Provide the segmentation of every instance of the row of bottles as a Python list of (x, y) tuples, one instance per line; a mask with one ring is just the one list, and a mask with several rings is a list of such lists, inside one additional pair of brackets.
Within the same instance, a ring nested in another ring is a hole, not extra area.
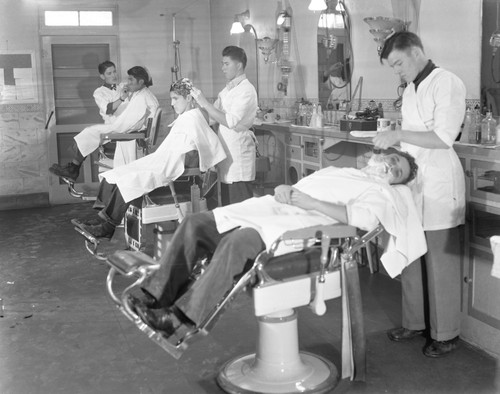
[(496, 145), (497, 141), (500, 142), (500, 124), (497, 125), (497, 121), (493, 117), (491, 112), (487, 112), (486, 116), (483, 119), (481, 114), (477, 108), (473, 110), (467, 107), (460, 142), (475, 144), (492, 145)]
[(314, 104), (300, 103), (298, 110), (296, 115), (295, 124), (301, 126), (307, 126), (315, 128), (319, 128), (323, 127), (323, 114), (321, 104)]

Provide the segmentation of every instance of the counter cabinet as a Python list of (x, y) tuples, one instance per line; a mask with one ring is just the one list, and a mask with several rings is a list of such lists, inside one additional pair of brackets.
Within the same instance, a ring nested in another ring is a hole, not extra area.
[(466, 198), (467, 204), (466, 223), (464, 227), (464, 244), (462, 274), (463, 281), (462, 304), (462, 330), (461, 337), (467, 341), (476, 345), (494, 355), (500, 358), (500, 279), (491, 276), (493, 257), (489, 238), (494, 235), (500, 235), (500, 150), (468, 146), (457, 145), (455, 147), (464, 169), (466, 184)]

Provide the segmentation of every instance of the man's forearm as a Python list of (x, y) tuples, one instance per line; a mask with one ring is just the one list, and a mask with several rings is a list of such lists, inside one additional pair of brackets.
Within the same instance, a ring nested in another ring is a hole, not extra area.
[(432, 149), (445, 149), (449, 148), (438, 136), (434, 131), (417, 132), (405, 130), (400, 130), (396, 132), (399, 133), (399, 137), (400, 141), (425, 148)]
[(228, 127), (227, 121), (226, 118), (226, 114), (222, 111), (216, 108), (213, 104), (209, 103), (208, 103), (203, 106), (203, 107), (208, 113), (210, 118), (217, 122), (218, 123), (226, 127)]
[(336, 204), (318, 200), (316, 200), (314, 204), (315, 208), (313, 209), (328, 216), (342, 223), (348, 224), (347, 208), (343, 205)]

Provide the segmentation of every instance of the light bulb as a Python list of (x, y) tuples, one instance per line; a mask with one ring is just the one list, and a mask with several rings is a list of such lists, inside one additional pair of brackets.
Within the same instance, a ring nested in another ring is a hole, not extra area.
[(327, 9), (327, 5), (325, 1), (326, 0), (311, 0), (311, 1), (308, 8), (311, 11), (322, 11)]

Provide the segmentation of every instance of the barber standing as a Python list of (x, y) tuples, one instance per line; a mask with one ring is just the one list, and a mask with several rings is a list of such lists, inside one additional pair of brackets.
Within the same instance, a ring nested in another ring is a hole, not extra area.
[(245, 75), (245, 69), (247, 62), (246, 52), (241, 48), (236, 46), (227, 46), (222, 53), (222, 69), (227, 81), (226, 87), (220, 92), (214, 104), (210, 103), (199, 89), (193, 88), (191, 94), (202, 108), (206, 109), (210, 117), (211, 122), (220, 124), (218, 134), (226, 152), (227, 158), (218, 165), (222, 183), (222, 204), (226, 205), (242, 201), (253, 196), (253, 182), (255, 178), (255, 164), (256, 152), (255, 137), (250, 128), (253, 124), (258, 106), (258, 100), (256, 91)]
[(424, 355), (430, 357), (442, 357), (453, 351), (457, 346), (460, 331), (461, 269), (461, 249), (458, 226), (465, 222), (465, 186), (463, 170), (453, 146), (465, 114), (465, 88), (463, 83), (456, 75), (435, 65), (425, 56), (422, 43), (418, 36), (410, 32), (399, 32), (387, 39), (380, 55), (380, 62), (385, 61), (406, 84), (402, 100), (402, 129), (377, 134), (373, 140), (375, 146), (384, 149), (400, 142), (401, 148), (414, 156), (419, 167), (419, 173), (413, 189), (421, 199), (423, 225), (429, 251), (418, 261), (414, 262), (404, 269), (401, 276), (402, 288), (402, 327), (388, 331), (389, 340), (397, 341), (408, 341), (428, 331), (430, 338), (423, 350)]

